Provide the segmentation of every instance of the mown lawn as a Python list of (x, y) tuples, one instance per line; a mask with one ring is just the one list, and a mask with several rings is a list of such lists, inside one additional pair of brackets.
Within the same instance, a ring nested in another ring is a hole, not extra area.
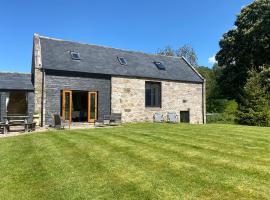
[(123, 127), (65, 131), (55, 131), (0, 139), (0, 199), (66, 199), (213, 199), (270, 199), (270, 128), (251, 127), (228, 125), (181, 125), (144, 123), (146, 124), (128, 124)]

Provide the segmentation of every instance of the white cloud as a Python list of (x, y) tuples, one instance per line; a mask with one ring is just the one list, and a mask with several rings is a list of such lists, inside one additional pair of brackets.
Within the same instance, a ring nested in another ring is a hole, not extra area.
[(214, 55), (208, 58), (208, 63), (211, 64), (215, 64), (217, 62), (215, 58), (216, 55), (214, 53)]
[(242, 9), (246, 7), (248, 5), (242, 5), (241, 8)]

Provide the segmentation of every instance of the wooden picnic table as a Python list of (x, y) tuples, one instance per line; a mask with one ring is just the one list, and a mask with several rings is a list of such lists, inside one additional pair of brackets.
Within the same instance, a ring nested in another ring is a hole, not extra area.
[(32, 123), (28, 122), (29, 116), (15, 115), (11, 115), (9, 116), (4, 116), (5, 122), (6, 123), (0, 124), (0, 125), (3, 129), (4, 134), (8, 133), (10, 131), (10, 127), (15, 126), (22, 126), (24, 127), (24, 131), (26, 132), (35, 130), (36, 124), (37, 123)]
[(4, 116), (5, 121), (7, 121), (4, 123), (8, 124), (15, 123), (13, 124), (23, 123), (27, 123), (29, 118), (29, 116), (17, 115), (10, 115), (8, 116)]

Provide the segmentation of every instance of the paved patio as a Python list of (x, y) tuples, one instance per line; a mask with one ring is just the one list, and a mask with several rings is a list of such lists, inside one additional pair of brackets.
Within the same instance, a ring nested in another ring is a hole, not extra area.
[[(51, 127), (37, 127), (35, 131), (31, 132), (25, 132), (19, 127), (14, 127), (11, 132), (10, 132), (7, 134), (1, 134), (0, 132), (0, 138), (10, 137), (14, 136), (30, 134), (34, 134), (34, 133), (47, 131), (52, 130), (57, 130)], [(72, 122), (70, 128), (67, 124), (65, 127), (65, 130), (84, 129), (99, 128), (108, 128), (117, 127), (115, 126), (111, 126), (95, 127), (93, 123), (80, 123), (74, 122), (73, 124)]]

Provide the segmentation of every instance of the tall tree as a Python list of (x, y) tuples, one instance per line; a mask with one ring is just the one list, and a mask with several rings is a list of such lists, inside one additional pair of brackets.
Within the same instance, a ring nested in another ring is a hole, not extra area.
[(254, 69), (258, 70), (259, 66), (270, 63), (270, 0), (256, 0), (251, 4), (243, 8), (237, 18), (235, 24), (235, 28), (224, 34), (220, 42), (220, 51), (217, 53), (216, 58), (218, 65), (223, 67), (222, 73), (218, 81), (220, 86), (222, 86), (222, 90), (225, 96), (229, 98), (235, 98), (239, 99), (243, 90), (243, 86), (247, 79), (249, 70)]
[(270, 124), (270, 115), (269, 102), (267, 98), (267, 94), (265, 88), (262, 83), (261, 75), (260, 73), (253, 69), (248, 73), (250, 77), (248, 79), (243, 89), (243, 96), (241, 99), (239, 109), (237, 113), (237, 122), (241, 124), (250, 125), (269, 126)]
[(193, 47), (188, 45), (185, 45), (180, 48), (176, 50), (176, 55), (179, 57), (183, 57), (187, 59), (191, 65), (196, 66), (194, 67), (198, 66), (197, 60), (198, 61), (197, 55)]
[(265, 65), (260, 68), (261, 70), (260, 74), (262, 81), (262, 83), (265, 88), (268, 95), (269, 101), (270, 103), (270, 65), (268, 66), (269, 65)]
[(172, 47), (168, 45), (163, 49), (158, 49), (157, 54), (169, 56), (174, 56), (181, 57), (183, 56), (189, 63), (195, 67), (198, 66), (197, 60), (198, 61), (197, 55), (193, 47), (188, 45), (185, 45), (177, 49), (176, 50), (172, 48)]
[(217, 86), (215, 74), (213, 70), (209, 68), (201, 66), (196, 68), (201, 75), (206, 79), (206, 110), (211, 113), (213, 112), (217, 112), (215, 103), (216, 104), (215, 100), (219, 97), (219, 90)]
[(167, 46), (163, 49), (158, 49), (157, 54), (161, 55), (170, 56), (175, 56), (175, 51), (172, 47), (168, 45), (169, 46)]

